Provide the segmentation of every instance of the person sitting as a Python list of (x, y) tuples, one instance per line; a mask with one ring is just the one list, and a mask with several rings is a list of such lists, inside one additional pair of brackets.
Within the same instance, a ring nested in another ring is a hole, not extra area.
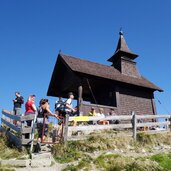
[[(114, 108), (111, 108), (108, 115), (111, 116), (116, 116), (116, 114)], [(110, 120), (109, 123), (112, 124), (119, 124), (121, 122), (118, 120)]]
[[(96, 111), (94, 107), (91, 107), (91, 109), (89, 113), (88, 112), (88, 116), (96, 116), (97, 115)], [(98, 123), (95, 121), (89, 121), (88, 124), (92, 125), (93, 124), (94, 125)]]
[[(102, 120), (104, 119), (100, 120), (99, 119), (98, 124), (107, 125), (105, 124), (109, 125), (109, 121), (107, 120)], [(99, 111), (99, 113), (97, 113), (97, 116), (100, 116), (105, 117), (103, 108), (100, 108)]]
[(89, 113), (88, 112), (88, 116), (96, 116), (97, 115), (94, 107), (91, 107), (91, 109)]

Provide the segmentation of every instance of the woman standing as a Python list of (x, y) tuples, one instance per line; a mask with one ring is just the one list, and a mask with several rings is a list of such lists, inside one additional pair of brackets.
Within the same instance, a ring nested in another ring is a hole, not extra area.
[[(35, 98), (35, 95), (30, 95), (28, 98), (28, 99), (25, 105), (25, 115), (36, 114)], [(31, 121), (27, 121), (27, 126), (31, 126)]]
[[(41, 140), (44, 140), (48, 133), (48, 116), (52, 116), (58, 118), (57, 114), (53, 114), (50, 109), (50, 105), (49, 104), (48, 99), (41, 99), (39, 103), (38, 113), (37, 120), (37, 125), (38, 135), (37, 148), (37, 152), (41, 151)], [(43, 130), (43, 122), (45, 116), (44, 129), (44, 133)]]

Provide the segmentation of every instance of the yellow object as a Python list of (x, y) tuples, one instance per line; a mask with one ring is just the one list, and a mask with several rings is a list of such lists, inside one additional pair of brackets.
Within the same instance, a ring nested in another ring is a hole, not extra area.
[(93, 112), (90, 111), (89, 114), (89, 116), (96, 116), (96, 112), (95, 111)]
[(72, 118), (74, 122), (75, 121), (81, 121), (79, 122), (84, 121), (89, 121), (89, 116), (77, 116)]

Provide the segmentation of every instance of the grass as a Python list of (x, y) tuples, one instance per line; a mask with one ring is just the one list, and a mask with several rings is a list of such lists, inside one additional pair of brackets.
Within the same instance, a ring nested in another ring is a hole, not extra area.
[[(143, 148), (147, 153), (152, 152), (154, 147), (166, 145), (164, 146), (171, 146), (171, 133), (151, 135), (141, 133), (137, 135), (137, 141), (135, 142), (131, 137), (121, 136), (122, 137), (116, 136), (110, 136), (110, 138), (106, 138), (108, 134), (106, 132), (100, 135), (91, 135), (88, 139), (84, 140), (74, 141), (68, 141), (67, 144), (58, 144), (53, 147), (53, 154), (55, 159), (60, 163), (68, 163), (68, 166), (63, 171), (76, 171), (83, 170), (87, 171), (91, 170), (116, 171), (122, 171), (120, 170), (129, 171), (167, 171), (171, 170), (171, 154), (159, 154), (151, 156), (141, 156), (142, 150)], [(130, 156), (129, 153), (131, 153), (140, 154), (137, 156)], [(118, 151), (118, 154), (114, 153)], [(116, 131), (114, 134), (117, 135)]]
[(151, 160), (155, 161), (163, 168), (164, 168), (169, 171), (170, 169), (171, 171), (171, 153), (167, 154), (157, 154), (150, 157)]
[(9, 142), (6, 137), (2, 135), (0, 138), (0, 159), (7, 159), (14, 158), (18, 158), (22, 157), (25, 153), (26, 152), (22, 152), (20, 151), (11, 144)]

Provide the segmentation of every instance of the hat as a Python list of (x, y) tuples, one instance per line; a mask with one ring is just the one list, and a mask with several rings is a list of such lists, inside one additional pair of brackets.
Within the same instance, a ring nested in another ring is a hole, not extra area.
[(73, 95), (74, 95), (71, 91), (70, 93), (69, 91), (68, 96)]
[(31, 95), (29, 96), (31, 97), (35, 97), (37, 96), (33, 94)]

